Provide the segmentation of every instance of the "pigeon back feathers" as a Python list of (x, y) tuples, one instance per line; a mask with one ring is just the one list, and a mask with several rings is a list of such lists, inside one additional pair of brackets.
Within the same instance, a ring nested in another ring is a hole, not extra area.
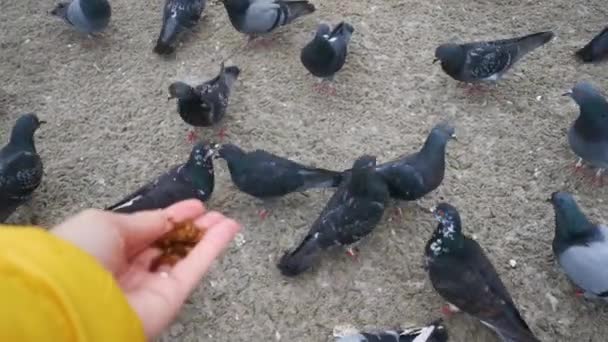
[(154, 52), (161, 55), (173, 53), (178, 35), (185, 30), (194, 28), (199, 21), (206, 6), (206, 0), (167, 0), (163, 10), (162, 27), (156, 44), (154, 48)]

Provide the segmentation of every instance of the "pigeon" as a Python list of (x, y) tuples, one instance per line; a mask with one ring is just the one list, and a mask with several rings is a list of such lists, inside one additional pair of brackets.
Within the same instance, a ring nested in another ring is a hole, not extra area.
[(280, 26), (287, 25), (297, 18), (309, 14), (313, 13), (315, 9), (314, 5), (306, 1), (268, 0), (222, 0), (230, 20), (235, 29), (239, 32), (249, 35), (249, 42), (257, 35), (267, 34)]
[(601, 298), (608, 301), (608, 271), (605, 266), (608, 262), (608, 227), (594, 224), (587, 218), (577, 205), (571, 194), (564, 192), (554, 192), (550, 198), (555, 211), (555, 236), (552, 244), (553, 252), (558, 262), (572, 282), (584, 291), (585, 297), (593, 299)]
[(491, 41), (461, 44), (449, 43), (440, 45), (435, 52), (435, 61), (440, 61), (443, 70), (454, 79), (460, 81), (470, 83), (474, 83), (482, 81), (497, 81), (520, 59), (526, 54), (550, 41), (554, 36), (553, 32), (544, 32), (536, 33), (521, 37)]
[(20, 116), (13, 128), (9, 141), (0, 151), (0, 222), (4, 222), (17, 208), (31, 198), (32, 193), (37, 189), (41, 182), (43, 175), (43, 164), (41, 159), (36, 150), (34, 142), (34, 132), (46, 121), (39, 120), (36, 114), (31, 113)]
[(608, 27), (606, 27), (597, 35), (586, 45), (581, 49), (576, 52), (576, 56), (583, 62), (589, 63), (594, 62), (605, 60), (608, 55)]
[(302, 49), (300, 57), (302, 63), (309, 72), (315, 76), (322, 78), (323, 81), (332, 81), (336, 72), (340, 71), (345, 63), (349, 44), (354, 28), (349, 24), (345, 22), (341, 22), (331, 31), (330, 25), (324, 24), (319, 25), (314, 38)]
[(70, 2), (59, 2), (51, 12), (51, 14), (60, 18), (61, 18), (78, 31), (83, 33), (90, 34), (101, 32), (108, 26), (111, 16), (111, 6), (107, 0), (73, 0)]
[(190, 30), (194, 28), (199, 21), (206, 6), (206, 0), (167, 0), (163, 9), (162, 28), (153, 51), (160, 55), (165, 55), (173, 53), (175, 49), (175, 41), (178, 35), (185, 30)]
[(377, 166), (376, 169), (383, 177), (389, 186), (391, 197), (398, 200), (409, 201), (414, 201), (420, 198), (434, 190), (442, 183), (445, 171), (445, 155), (447, 142), (451, 139), (455, 139), (455, 131), (453, 127), (446, 123), (439, 123), (432, 129), (420, 151)]
[(191, 198), (195, 198), (206, 202), (211, 196), (214, 186), (214, 180), (213, 155), (216, 151), (211, 147), (216, 144), (208, 144), (200, 142), (194, 146), (186, 163), (178, 165), (174, 167), (154, 180), (126, 197), (115, 204), (106, 208), (106, 210), (123, 213), (131, 213), (144, 210), (152, 210), (165, 208), (177, 202)]
[(601, 181), (601, 176), (603, 172), (608, 166), (608, 103), (600, 91), (591, 84), (587, 82), (580, 82), (574, 86), (572, 90), (565, 93), (564, 96), (569, 96), (580, 106), (580, 114), (570, 127), (568, 131), (568, 138), (569, 144), (574, 153), (579, 157), (576, 167), (577, 170), (582, 167), (582, 162), (584, 161), (599, 169), (596, 171), (596, 181)]
[[(232, 88), (240, 73), (240, 69), (236, 66), (225, 67), (222, 62), (219, 75), (212, 79), (194, 87), (182, 82), (174, 82), (169, 87), (169, 99), (177, 98), (178, 108), (178, 113), (185, 122), (193, 126), (200, 127), (207, 127), (219, 122), (224, 117)], [(197, 137), (192, 131), (187, 139), (191, 141)], [(220, 134), (220, 138), (223, 138), (224, 130)]]
[(309, 269), (317, 259), (321, 251), (330, 247), (350, 245), (358, 241), (372, 232), (381, 219), (389, 196), (389, 190), (384, 180), (374, 169), (377, 158), (365, 155), (355, 161), (352, 169), (344, 175), (344, 179), (336, 191), (311, 227), (301, 244), (295, 249), (284, 254), (277, 266), (284, 276), (294, 277)]
[(448, 335), (447, 330), (440, 320), (438, 320), (427, 326), (421, 327), (415, 327), (402, 330), (390, 330), (375, 332), (360, 332), (352, 334), (346, 334), (338, 335), (334, 334), (334, 336), (338, 338), (336, 342), (448, 342)]
[(505, 342), (526, 342), (539, 341), (530, 329), (516, 307), (511, 297), (493, 266), (478, 243), (462, 233), (461, 220), (457, 209), (446, 203), (439, 203), (432, 211), (439, 224), (425, 248), (426, 268), (429, 274), (432, 285), (436, 291), (458, 311), (462, 311), (478, 319), (485, 325), (490, 328)]

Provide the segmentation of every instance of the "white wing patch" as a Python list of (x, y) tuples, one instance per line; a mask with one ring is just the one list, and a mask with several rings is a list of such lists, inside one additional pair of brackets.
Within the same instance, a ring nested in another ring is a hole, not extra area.
[(143, 196), (141, 195), (139, 195), (121, 205), (115, 208), (114, 209), (114, 210), (131, 206), (132, 205), (137, 201), (140, 200)]

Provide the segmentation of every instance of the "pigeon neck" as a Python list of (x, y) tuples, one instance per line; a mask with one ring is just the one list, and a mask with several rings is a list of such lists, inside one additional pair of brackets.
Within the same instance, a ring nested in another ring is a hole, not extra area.
[(104, 16), (109, 14), (110, 8), (109, 4), (107, 0), (86, 0), (84, 1), (80, 1), (80, 5), (84, 14), (92, 16), (94, 18), (97, 16)]
[(431, 133), (425, 142), (421, 150), (421, 154), (422, 154), (428, 157), (443, 158), (447, 144), (447, 140), (440, 137), (436, 136), (432, 133)]
[(605, 128), (608, 121), (608, 104), (602, 96), (597, 98), (591, 99), (579, 104), (580, 106), (580, 114), (574, 124), (575, 129), (586, 138), (595, 141), (601, 140), (605, 136), (606, 132)]
[(564, 208), (559, 208), (555, 211), (556, 233), (556, 239), (563, 240), (575, 239), (586, 235), (590, 233), (595, 229), (595, 225), (591, 222), (577, 206)]
[(429, 251), (435, 256), (456, 252), (462, 248), (464, 239), (461, 232), (460, 221), (452, 221), (445, 223), (439, 223), (435, 232), (428, 246)]
[(197, 189), (204, 188), (210, 184), (210, 180), (214, 175), (213, 162), (211, 157), (205, 158), (201, 156), (196, 158), (191, 158), (188, 162), (186, 167), (190, 170), (193, 183)]
[(35, 151), (34, 136), (34, 131), (29, 131), (17, 125), (11, 132), (11, 136), (9, 142), (12, 145), (16, 145), (22, 147), (31, 147), (31, 149)]

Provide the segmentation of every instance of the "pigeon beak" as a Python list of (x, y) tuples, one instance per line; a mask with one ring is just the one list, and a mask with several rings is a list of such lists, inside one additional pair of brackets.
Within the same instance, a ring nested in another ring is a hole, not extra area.
[(458, 141), (456, 134), (452, 134), (451, 136), (451, 140), (452, 139), (456, 141)]
[(572, 90), (568, 91), (562, 94), (562, 96), (572, 96), (572, 91), (570, 91)]
[(168, 102), (174, 98), (172, 95), (168, 95), (167, 99), (167, 103)]
[(38, 121), (39, 125), (46, 124), (47, 122), (48, 121), (40, 120)]
[(432, 63), (434, 64), (438, 61), (440, 60), (437, 58), (435, 58)]
[(431, 213), (435, 213), (437, 208), (435, 207), (437, 206), (432, 206), (434, 207), (429, 208), (429, 212)]

